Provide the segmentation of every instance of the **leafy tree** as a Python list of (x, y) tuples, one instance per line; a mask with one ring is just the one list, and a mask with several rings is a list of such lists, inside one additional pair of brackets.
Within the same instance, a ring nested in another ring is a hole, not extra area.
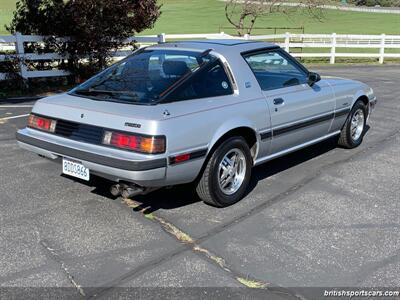
[(289, 15), (298, 10), (300, 10), (315, 18), (321, 20), (322, 16), (322, 10), (320, 5), (325, 3), (321, 0), (298, 0), (293, 3), (288, 5), (289, 1), (271, 0), (227, 0), (225, 7), (225, 14), (229, 23), (234, 26), (239, 36), (251, 33), (254, 27), (256, 22), (260, 17), (264, 17), (273, 13), (281, 13)]
[[(51, 36), (46, 43), (45, 50), (54, 50), (63, 54), (68, 54), (67, 68), (73, 71), (79, 70), (82, 66), (83, 58), (87, 59), (91, 68), (91, 73), (103, 68), (108, 64), (112, 51), (122, 45), (122, 41), (128, 37), (152, 27), (160, 15), (160, 5), (157, 4), (157, 0), (19, 0), (11, 24), (5, 28), (11, 32), (20, 32), (24, 34), (33, 34)], [(59, 37), (70, 37), (68, 42), (60, 41)], [(39, 51), (44, 51), (44, 49), (35, 49)]]

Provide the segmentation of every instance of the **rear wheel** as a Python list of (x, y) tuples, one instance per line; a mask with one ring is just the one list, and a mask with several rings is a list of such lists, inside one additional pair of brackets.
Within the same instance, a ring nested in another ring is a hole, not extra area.
[(197, 193), (202, 200), (207, 203), (219, 207), (225, 207), (233, 204), (241, 200), (245, 193), (250, 180), (252, 165), (252, 159), (249, 147), (245, 140), (240, 137), (232, 137), (221, 144), (213, 153), (206, 166), (196, 189)]
[(342, 129), (340, 137), (338, 143), (339, 145), (344, 147), (350, 149), (357, 147), (362, 143), (365, 132), (366, 123), (367, 115), (367, 109), (364, 103), (360, 100), (356, 102), (343, 128)]

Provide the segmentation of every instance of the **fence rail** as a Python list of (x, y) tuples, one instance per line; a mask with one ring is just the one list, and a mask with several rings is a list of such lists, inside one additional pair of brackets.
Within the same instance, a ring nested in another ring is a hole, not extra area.
[[(325, 34), (294, 34), (288, 33), (282, 34), (236, 37), (220, 32), (222, 33), (200, 34), (164, 34), (148, 36), (131, 37), (124, 41), (125, 45), (134, 42), (142, 45), (155, 44), (175, 40), (200, 39), (234, 39), (270, 41), (279, 45), (294, 56), (300, 58), (328, 58), (331, 64), (335, 63), (337, 58), (368, 58), (377, 59), (382, 65), (385, 59), (390, 58), (400, 59), (400, 50), (396, 53), (385, 51), (388, 49), (400, 49), (400, 35), (375, 35)], [(42, 71), (28, 70), (25, 61), (47, 61), (64, 59), (68, 58), (57, 53), (45, 53), (41, 54), (33, 53), (26, 53), (24, 43), (44, 43), (48, 37), (31, 35), (24, 35), (17, 33), (16, 35), (8, 36), (0, 36), (0, 53), (6, 51), (12, 54), (4, 54), (0, 55), (0, 62), (5, 60), (9, 57), (17, 57), (19, 62), (18, 66), (22, 77), (27, 79), (28, 78), (66, 76), (70, 74), (67, 70), (50, 70)], [(380, 50), (373, 53), (367, 53), (364, 51), (359, 53), (347, 52), (338, 52), (338, 49), (375, 49)], [(132, 51), (124, 49), (119, 49), (113, 53), (113, 57), (123, 57), (132, 53)], [(310, 52), (311, 48), (316, 49), (316, 51), (323, 49), (330, 49), (330, 52)], [(0, 80), (5, 79), (7, 74), (0, 72)], [(306, 52), (302, 51), (308, 48)]]
[[(19, 74), (25, 79), (31, 78), (54, 77), (66, 76), (70, 75), (70, 72), (63, 70), (28, 70), (27, 66), (24, 62), (29, 61), (48, 61), (65, 59), (69, 58), (65, 55), (61, 55), (58, 53), (44, 53), (40, 54), (34, 53), (27, 53), (25, 50), (25, 43), (44, 43), (50, 37), (33, 35), (24, 35), (17, 33), (14, 35), (4, 36), (0, 36), (0, 63), (10, 58), (14, 58), (18, 60)], [(159, 35), (157, 36), (153, 36), (131, 37), (125, 40), (123, 43), (128, 44), (133, 42), (143, 44), (152, 44), (165, 42), (165, 35)], [(124, 57), (132, 53), (132, 51), (128, 51), (121, 49), (113, 53), (113, 57)], [(3, 80), (7, 78), (7, 73), (0, 73), (0, 80)], [(61, 38), (58, 40), (68, 41), (68, 38)], [(1, 54), (2, 52), (6, 53), (8, 54)]]
[[(250, 40), (260, 40), (273, 41), (277, 44), (296, 57), (303, 58), (329, 58), (331, 65), (335, 63), (337, 58), (377, 58), (382, 65), (386, 58), (400, 58), (400, 53), (390, 53), (386, 52), (386, 49), (400, 49), (400, 35), (347, 35), (332, 33), (334, 34), (296, 34), (284, 33), (286, 34), (258, 36), (246, 36), (243, 38)], [(330, 53), (315, 53), (305, 52), (297, 53), (290, 50), (294, 48), (316, 48), (330, 48)], [(368, 53), (338, 52), (337, 49), (379, 49), (379, 53)]]

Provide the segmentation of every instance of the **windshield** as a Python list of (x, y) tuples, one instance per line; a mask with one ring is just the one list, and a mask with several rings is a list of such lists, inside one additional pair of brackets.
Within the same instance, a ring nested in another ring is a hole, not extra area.
[(85, 82), (74, 89), (69, 93), (88, 97), (92, 99), (108, 101), (113, 101), (138, 104), (154, 104), (159, 102), (165, 96), (171, 93), (177, 87), (184, 82), (200, 69), (217, 60), (217, 58), (210, 55), (209, 51), (202, 53), (169, 49), (157, 50), (146, 49), (140, 50)]

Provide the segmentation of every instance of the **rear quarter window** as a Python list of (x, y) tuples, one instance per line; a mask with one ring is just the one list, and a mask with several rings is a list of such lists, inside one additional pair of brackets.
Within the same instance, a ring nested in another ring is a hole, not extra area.
[(226, 73), (224, 68), (221, 62), (219, 60), (208, 66), (208, 67), (194, 75), (193, 77), (173, 92), (166, 98), (166, 102), (178, 101), (196, 99), (224, 96), (233, 94), (233, 88), (229, 78)]

